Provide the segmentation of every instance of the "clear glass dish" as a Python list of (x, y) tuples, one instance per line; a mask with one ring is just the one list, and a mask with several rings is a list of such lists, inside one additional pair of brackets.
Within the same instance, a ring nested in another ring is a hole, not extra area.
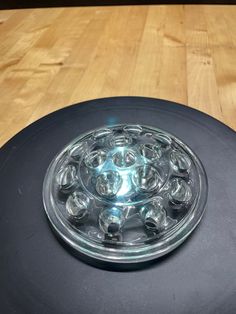
[(135, 263), (149, 260), (162, 256), (175, 248), (182, 243), (198, 224), (203, 214), (207, 197), (207, 179), (203, 166), (197, 157), (189, 147), (173, 135), (155, 128), (141, 125), (117, 125), (97, 129), (80, 136), (67, 145), (52, 161), (46, 173), (43, 188), (43, 198), (45, 210), (52, 225), (59, 236), (77, 251), (93, 258), (109, 262), (126, 263)]

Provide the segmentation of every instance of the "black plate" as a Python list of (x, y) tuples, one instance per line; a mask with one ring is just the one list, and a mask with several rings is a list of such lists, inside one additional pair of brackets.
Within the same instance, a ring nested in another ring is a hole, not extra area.
[[(15, 313), (34, 314), (54, 313), (58, 314), (99, 313), (187, 313), (236, 313), (236, 154), (236, 133), (225, 125), (206, 115), (190, 108), (162, 100), (138, 97), (119, 97), (94, 100), (68, 107), (51, 114), (36, 122), (22, 131), (6, 144), (0, 151), (0, 236), (1, 240), (0, 257), (0, 313), (7, 314)], [(115, 123), (139, 123), (161, 128), (177, 136), (189, 145), (202, 161), (208, 175), (209, 192), (206, 212), (200, 225), (188, 240), (177, 249), (167, 256), (133, 271), (115, 271), (98, 268), (81, 261), (59, 243), (49, 226), (42, 204), (42, 184), (47, 167), (54, 156), (61, 148), (79, 134), (104, 125)]]

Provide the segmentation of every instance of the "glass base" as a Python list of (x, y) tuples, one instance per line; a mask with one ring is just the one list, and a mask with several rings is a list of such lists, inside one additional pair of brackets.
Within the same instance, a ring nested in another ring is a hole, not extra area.
[(178, 246), (193, 230), (199, 222), (203, 214), (207, 196), (207, 179), (203, 166), (191, 149), (176, 137), (161, 130), (146, 126), (136, 125), (118, 125), (94, 130), (78, 137), (65, 147), (53, 160), (49, 167), (44, 180), (43, 193), (44, 206), (49, 219), (56, 232), (71, 246), (81, 253), (97, 259), (111, 262), (128, 263), (142, 262), (162, 256)]

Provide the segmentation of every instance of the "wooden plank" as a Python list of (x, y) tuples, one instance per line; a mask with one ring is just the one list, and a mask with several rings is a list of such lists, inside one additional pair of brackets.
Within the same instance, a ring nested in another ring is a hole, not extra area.
[[(223, 122), (222, 110), (218, 95), (218, 87), (216, 82), (214, 61), (212, 58), (212, 35), (209, 30), (207, 22), (208, 16), (208, 8), (196, 6), (191, 6), (186, 9), (186, 23), (187, 41), (186, 43), (187, 47), (186, 64), (187, 68), (188, 100), (188, 105), (199, 110), (204, 111)], [(221, 40), (221, 36), (220, 34), (219, 40)]]
[(136, 95), (163, 98), (182, 103), (207, 113), (236, 129), (236, 6), (177, 5), (169, 6), (164, 5), (146, 6), (119, 6), (17, 10), (0, 11), (0, 129), (0, 146), (17, 132), (40, 117), (65, 106), (88, 99), (121, 95)]

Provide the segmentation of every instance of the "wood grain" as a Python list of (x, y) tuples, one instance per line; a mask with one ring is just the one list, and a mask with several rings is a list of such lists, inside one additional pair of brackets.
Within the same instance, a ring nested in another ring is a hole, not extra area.
[(169, 99), (198, 109), (211, 115), (236, 130), (236, 6), (178, 5), (156, 5), (151, 6), (130, 6), (63, 8), (12, 10), (0, 11), (0, 146), (15, 134), (30, 123), (51, 112), (73, 103), (95, 98), (119, 95), (135, 95)]

